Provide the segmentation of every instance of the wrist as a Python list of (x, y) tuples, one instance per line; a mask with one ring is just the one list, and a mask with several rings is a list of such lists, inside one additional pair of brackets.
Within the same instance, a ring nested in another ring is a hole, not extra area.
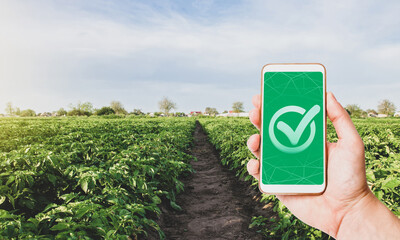
[(400, 233), (400, 220), (381, 202), (376, 198), (372, 192), (369, 189), (351, 208), (343, 217), (338, 229), (336, 236), (337, 239), (396, 239)]

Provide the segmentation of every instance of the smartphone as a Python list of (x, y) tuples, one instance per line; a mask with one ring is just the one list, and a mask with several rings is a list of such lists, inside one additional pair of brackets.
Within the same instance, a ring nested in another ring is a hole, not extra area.
[(261, 101), (261, 127), (260, 160), (260, 176), (259, 187), (261, 191), (268, 194), (291, 195), (301, 195), (305, 194), (314, 195), (322, 194), (326, 187), (326, 69), (322, 64), (314, 63), (296, 63), (294, 64), (267, 64), (262, 68)]

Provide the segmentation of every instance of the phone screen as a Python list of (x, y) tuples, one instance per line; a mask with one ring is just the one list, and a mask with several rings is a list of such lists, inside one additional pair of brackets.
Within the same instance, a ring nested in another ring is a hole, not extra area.
[(263, 105), (262, 136), (262, 183), (269, 185), (320, 185), (324, 183), (325, 139), (325, 114), (324, 97), (325, 91), (324, 80), (324, 76), (322, 72), (303, 72), (299, 71), (295, 72), (287, 71), (289, 72), (265, 72), (263, 78), (263, 88), (262, 101)]

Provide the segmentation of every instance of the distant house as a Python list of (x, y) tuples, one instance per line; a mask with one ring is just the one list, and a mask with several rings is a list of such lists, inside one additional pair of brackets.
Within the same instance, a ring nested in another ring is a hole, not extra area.
[(188, 117), (196, 116), (201, 115), (202, 115), (202, 112), (200, 111), (191, 111), (188, 115)]
[(369, 112), (368, 115), (368, 117), (378, 117), (376, 116), (378, 115), (373, 112)]
[(400, 117), (400, 112), (396, 112), (394, 115), (394, 117)]
[(203, 113), (200, 111), (192, 111), (191, 110), (190, 115), (200, 115)]
[(386, 114), (378, 114), (377, 117), (380, 118), (385, 118), (389, 116)]
[(44, 112), (39, 115), (42, 117), (51, 117), (52, 115), (53, 114), (48, 112)]

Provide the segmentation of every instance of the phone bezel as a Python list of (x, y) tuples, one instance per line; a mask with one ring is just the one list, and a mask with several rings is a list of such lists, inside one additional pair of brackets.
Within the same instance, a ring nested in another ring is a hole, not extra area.
[[(267, 64), (262, 68), (261, 85), (261, 125), (260, 132), (261, 136), (260, 147), (260, 174), (259, 187), (260, 191), (267, 194), (290, 195), (317, 195), (321, 194), (325, 191), (327, 183), (326, 158), (327, 160), (326, 153), (326, 69), (322, 64), (318, 63), (276, 63), (274, 64)], [(323, 164), (324, 168), (324, 182), (320, 185), (271, 185), (262, 183), (262, 163), (263, 139), (262, 135), (264, 102), (263, 100), (264, 92), (264, 74), (267, 72), (321, 72), (323, 75), (323, 87), (324, 91), (323, 96), (323, 107), (324, 105), (323, 113), (324, 127), (323, 134), (324, 148), (323, 153), (324, 159)]]

